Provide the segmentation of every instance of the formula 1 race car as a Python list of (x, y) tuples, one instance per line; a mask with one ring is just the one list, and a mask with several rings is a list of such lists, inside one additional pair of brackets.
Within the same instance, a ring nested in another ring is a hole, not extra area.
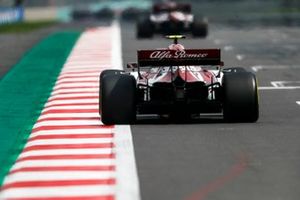
[(203, 113), (216, 113), (223, 114), (224, 121), (233, 122), (253, 122), (257, 121), (259, 115), (258, 94), (256, 78), (254, 74), (245, 70), (244, 68), (227, 68), (223, 69), (223, 63), (220, 59), (220, 49), (184, 49), (183, 45), (178, 44), (177, 40), (184, 36), (168, 36), (168, 38), (174, 39), (174, 43), (165, 49), (149, 50), (137, 50), (137, 56), (138, 58), (137, 63), (130, 63), (126, 66), (131, 69), (131, 73), (120, 70), (106, 70), (101, 73), (100, 78), (100, 95), (99, 108), (103, 124), (130, 124), (135, 122), (137, 115), (144, 114), (156, 114), (162, 116), (168, 116), (175, 119), (188, 119), (196, 115)]
[(203, 18), (196, 18), (191, 12), (191, 5), (183, 3), (178, 3), (170, 1), (170, 2), (161, 3), (157, 3), (153, 5), (152, 12), (149, 17), (144, 17), (138, 20), (137, 25), (137, 38), (150, 38), (156, 33), (163, 33), (164, 35), (169, 34), (181, 34), (185, 32), (191, 32), (194, 37), (206, 37), (208, 33), (208, 24), (207, 19)]
[(73, 10), (71, 14), (72, 19), (75, 21), (85, 20), (90, 19), (93, 17), (93, 13), (87, 9), (81, 8), (77, 8)]

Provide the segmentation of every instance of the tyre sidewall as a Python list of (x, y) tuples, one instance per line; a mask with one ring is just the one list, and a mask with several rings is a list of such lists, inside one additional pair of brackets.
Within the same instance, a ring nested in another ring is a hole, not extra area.
[(130, 75), (124, 74), (109, 74), (111, 75), (106, 75), (102, 78), (100, 88), (100, 93), (101, 103), (100, 107), (102, 108), (101, 113), (102, 122), (105, 124), (130, 124), (135, 122), (136, 116), (136, 95), (135, 97), (136, 89), (136, 81), (134, 77)]
[(207, 36), (208, 32), (208, 24), (204, 22), (201, 20), (195, 20), (192, 24), (191, 28), (192, 32), (192, 35), (195, 37), (203, 37), (203, 38)]
[(145, 19), (143, 20), (139, 20), (137, 23), (137, 38), (149, 38), (153, 37), (154, 31), (154, 29), (153, 25), (149, 19)]
[(258, 96), (257, 83), (256, 78), (254, 74), (249, 72), (235, 72), (229, 73), (224, 74), (222, 82), (223, 92), (224, 96), (223, 101), (223, 112), (225, 120), (231, 122), (253, 122), (257, 121), (259, 115)]

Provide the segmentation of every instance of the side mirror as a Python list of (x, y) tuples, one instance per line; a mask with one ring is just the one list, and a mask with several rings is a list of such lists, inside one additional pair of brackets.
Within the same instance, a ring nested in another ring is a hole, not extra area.
[(127, 63), (127, 68), (129, 68), (133, 69), (138, 67), (137, 63)]
[(221, 60), (219, 65), (222, 67), (224, 66), (224, 62), (222, 61)]

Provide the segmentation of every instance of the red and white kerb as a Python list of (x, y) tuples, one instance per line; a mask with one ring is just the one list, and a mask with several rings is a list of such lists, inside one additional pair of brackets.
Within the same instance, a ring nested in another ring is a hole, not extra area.
[[(22, 152), (6, 177), (0, 193), (0, 199), (27, 200), (103, 200), (126, 199), (139, 199), (138, 186), (126, 186), (126, 184), (138, 184), (129, 126), (106, 126), (102, 124), (98, 113), (99, 85), (99, 73), (105, 69), (112, 68), (112, 61), (117, 59), (113, 56), (118, 54), (120, 43), (116, 48), (114, 40), (118, 39), (119, 27), (115, 25), (108, 27), (90, 29), (83, 33), (74, 48), (61, 71), (51, 95), (35, 125)], [(126, 173), (133, 174), (134, 180), (130, 183), (126, 183), (122, 174)], [(118, 143), (126, 142), (128, 139), (124, 157), (122, 147)]]

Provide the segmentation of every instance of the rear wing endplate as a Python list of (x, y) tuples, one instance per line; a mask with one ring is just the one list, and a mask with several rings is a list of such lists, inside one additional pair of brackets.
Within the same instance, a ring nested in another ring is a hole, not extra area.
[(165, 49), (167, 50), (138, 50), (137, 54), (138, 60), (138, 67), (155, 66), (177, 66), (198, 65), (222, 65), (220, 58), (220, 49), (186, 49), (181, 51), (171, 50)]

